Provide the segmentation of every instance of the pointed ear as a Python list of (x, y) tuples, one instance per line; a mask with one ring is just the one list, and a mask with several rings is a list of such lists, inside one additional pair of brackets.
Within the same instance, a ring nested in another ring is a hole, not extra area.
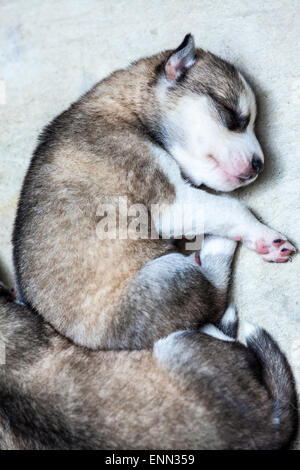
[(165, 75), (169, 81), (178, 81), (185, 76), (184, 75), (189, 68), (195, 63), (196, 57), (195, 45), (193, 36), (191, 34), (187, 34), (183, 41), (180, 45), (171, 55), (166, 62), (164, 67)]

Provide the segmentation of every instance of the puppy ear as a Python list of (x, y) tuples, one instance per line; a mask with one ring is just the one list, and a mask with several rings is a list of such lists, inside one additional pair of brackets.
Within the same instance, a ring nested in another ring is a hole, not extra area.
[(187, 34), (183, 41), (180, 45), (171, 55), (166, 62), (164, 68), (165, 74), (168, 80), (172, 82), (178, 81), (183, 78), (187, 70), (195, 63), (196, 57), (195, 45), (193, 36), (191, 34)]

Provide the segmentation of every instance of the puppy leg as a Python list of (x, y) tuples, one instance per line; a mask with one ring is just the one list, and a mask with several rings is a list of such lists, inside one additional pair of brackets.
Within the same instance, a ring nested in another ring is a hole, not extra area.
[(119, 335), (122, 328), (122, 344), (127, 348), (151, 347), (154, 341), (169, 334), (174, 331), (182, 329), (196, 329), (208, 322), (217, 323), (224, 312), (227, 301), (227, 290), (230, 277), (231, 264), (236, 242), (215, 237), (207, 237), (204, 241), (198, 264), (194, 254), (187, 256), (177, 253), (168, 254), (147, 263), (135, 279), (122, 306), (122, 319), (121, 328), (116, 329)]
[(285, 236), (258, 221), (246, 207), (238, 201), (227, 197), (209, 195), (206, 202), (205, 217), (204, 227), (207, 233), (225, 236), (231, 239), (242, 242), (250, 249), (255, 251), (262, 256), (265, 261), (281, 262), (285, 262), (290, 259), (290, 255), (296, 251), (292, 244), (288, 242)]
[[(207, 236), (204, 240), (202, 248), (199, 255), (199, 259), (200, 269), (204, 276), (217, 288), (221, 290), (227, 290), (228, 284), (230, 279), (232, 259), (236, 248), (236, 242), (225, 238), (213, 236)], [(197, 254), (196, 256), (196, 263), (197, 261)]]
[(154, 342), (158, 339), (166, 336), (174, 331), (187, 328), (194, 329), (220, 315), (219, 311), (218, 298), (224, 293), (219, 293), (217, 288), (208, 281), (195, 261), (195, 257), (187, 256), (177, 253), (172, 253), (148, 262), (137, 275), (122, 305), (122, 322), (116, 331), (120, 338), (122, 346), (127, 349), (135, 349), (152, 347)]
[[(292, 244), (288, 242), (285, 236), (261, 223), (255, 217), (246, 206), (236, 199), (217, 195), (209, 194), (204, 191), (185, 186), (177, 195), (177, 204), (170, 207), (163, 216), (164, 226), (167, 227), (167, 221), (170, 217), (170, 212), (175, 211), (175, 215), (174, 220), (178, 222), (172, 228), (175, 234), (182, 234), (182, 219), (183, 207), (186, 207), (187, 216), (186, 219), (190, 223), (185, 225), (183, 235), (188, 235), (193, 232), (193, 225), (202, 229), (204, 233), (228, 238), (234, 240), (243, 242), (248, 248), (253, 250), (262, 255), (265, 261), (285, 262), (289, 260), (292, 253), (296, 251)], [(159, 230), (159, 224), (157, 224)]]
[[(204, 276), (217, 288), (224, 291), (227, 295), (228, 286), (230, 279), (232, 261), (236, 246), (236, 242), (224, 238), (212, 236), (207, 236), (204, 240), (203, 246), (199, 256), (199, 260), (200, 268)], [(234, 308), (231, 306), (228, 307), (220, 321), (216, 326), (212, 324), (208, 324), (203, 327), (201, 331), (211, 336), (227, 341), (232, 341), (237, 339), (238, 320)]]

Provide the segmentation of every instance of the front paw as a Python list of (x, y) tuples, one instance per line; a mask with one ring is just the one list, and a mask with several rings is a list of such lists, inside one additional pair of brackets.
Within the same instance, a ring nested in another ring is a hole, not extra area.
[(276, 262), (283, 263), (288, 261), (291, 259), (291, 255), (296, 252), (295, 247), (282, 236), (282, 235), (272, 231), (272, 232), (260, 238), (255, 241), (255, 251), (262, 255), (263, 260), (269, 262)]

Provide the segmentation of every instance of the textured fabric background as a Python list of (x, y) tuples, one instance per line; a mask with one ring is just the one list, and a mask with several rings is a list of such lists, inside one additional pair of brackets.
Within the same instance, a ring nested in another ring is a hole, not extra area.
[[(10, 238), (17, 201), (23, 178), (39, 133), (42, 127), (97, 81), (115, 69), (125, 66), (131, 61), (167, 48), (176, 47), (188, 31), (194, 34), (198, 45), (234, 62), (246, 75), (255, 88), (259, 103), (259, 115), (257, 130), (266, 156), (266, 167), (264, 173), (254, 185), (233, 195), (246, 201), (267, 224), (283, 232), (300, 248), (300, 135), (299, 131), (300, 115), (300, 0), (254, 0), (247, 2), (240, 0), (43, 0), (0, 0), (0, 117), (0, 278), (7, 283), (12, 281), (11, 243)], [(296, 256), (292, 262), (285, 265), (265, 264), (260, 257), (242, 247), (238, 253), (234, 271), (233, 296), (240, 316), (264, 326), (274, 335), (288, 355), (300, 385), (300, 255)]]

